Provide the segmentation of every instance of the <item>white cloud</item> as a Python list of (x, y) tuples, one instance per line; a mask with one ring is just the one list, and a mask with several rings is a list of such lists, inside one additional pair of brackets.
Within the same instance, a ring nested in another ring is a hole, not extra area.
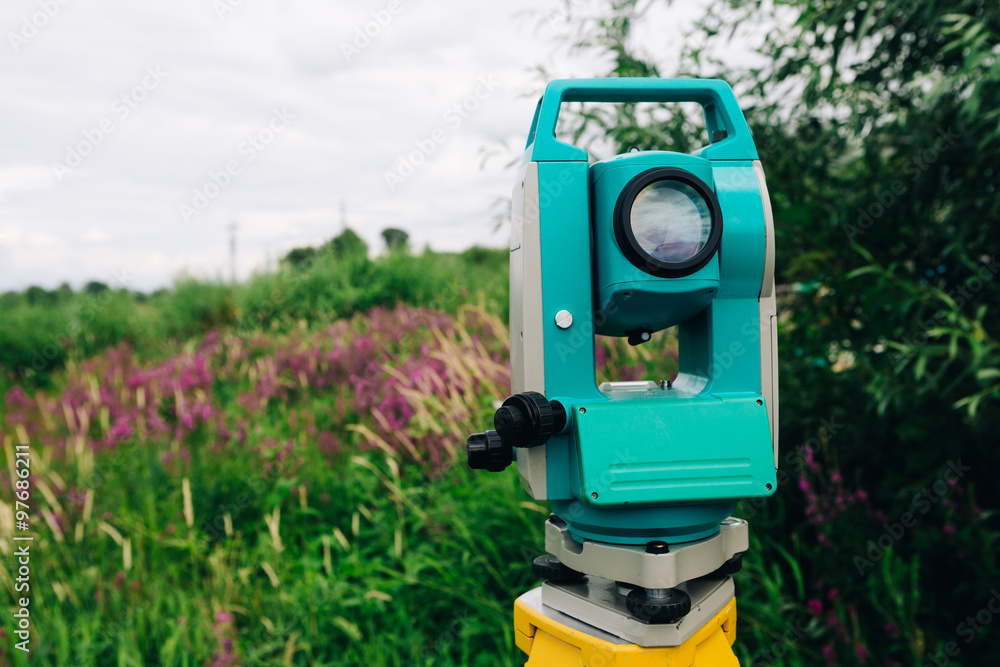
[(81, 235), (81, 240), (87, 243), (104, 243), (112, 239), (111, 235), (104, 231), (96, 228), (91, 228)]
[(59, 239), (55, 236), (45, 233), (32, 233), (27, 235), (25, 241), (26, 245), (30, 246), (49, 247), (59, 245)]

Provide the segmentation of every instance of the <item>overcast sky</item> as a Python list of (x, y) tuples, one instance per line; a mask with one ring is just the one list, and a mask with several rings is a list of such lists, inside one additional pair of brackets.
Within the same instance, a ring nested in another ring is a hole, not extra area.
[[(507, 242), (491, 222), (498, 198), (509, 196), (513, 174), (504, 157), (483, 164), (482, 150), (506, 144), (521, 149), (542, 82), (533, 68), (545, 64), (556, 77), (591, 76), (606, 70), (608, 64), (570, 53), (556, 38), (565, 31), (561, 0), (487, 2), (435, 0), (174, 0), (156, 3), (114, 0), (4, 0), (0, 15), (0, 88), (3, 92), (0, 132), (0, 291), (67, 282), (77, 287), (91, 279), (144, 291), (167, 285), (182, 272), (208, 278), (228, 276), (228, 225), (238, 224), (238, 274), (241, 279), (273, 262), (291, 247), (322, 242), (340, 232), (342, 201), (348, 223), (376, 252), (382, 248), (379, 232), (388, 226), (408, 230), (413, 246), (455, 251), (476, 244), (499, 246)], [(675, 3), (674, 9), (650, 17), (639, 33), (667, 66), (682, 25), (696, 13), (691, 3)]]

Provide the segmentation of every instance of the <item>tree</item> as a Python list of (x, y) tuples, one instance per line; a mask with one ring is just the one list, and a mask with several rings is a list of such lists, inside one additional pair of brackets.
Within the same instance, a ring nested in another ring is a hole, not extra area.
[(389, 252), (404, 250), (408, 247), (408, 242), (409, 236), (407, 232), (403, 230), (395, 228), (387, 228), (382, 231), (381, 235)]
[(281, 263), (289, 266), (293, 268), (301, 268), (309, 264), (314, 260), (318, 253), (316, 248), (308, 246), (294, 248), (281, 258)]
[(340, 258), (355, 257), (366, 257), (368, 250), (367, 244), (352, 230), (348, 228), (325, 244), (324, 249), (329, 251), (336, 257)]
[(39, 286), (29, 286), (24, 293), (25, 298), (27, 302), (32, 305), (37, 305), (54, 303), (56, 299), (55, 293), (47, 290)]
[(96, 281), (88, 281), (83, 288), (83, 292), (92, 296), (97, 296), (109, 289), (108, 285), (102, 282)]

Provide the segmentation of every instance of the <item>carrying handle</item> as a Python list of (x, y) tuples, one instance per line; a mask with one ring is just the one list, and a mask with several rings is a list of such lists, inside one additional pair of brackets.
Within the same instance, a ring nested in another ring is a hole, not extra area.
[(554, 135), (562, 102), (636, 103), (641, 102), (667, 103), (694, 102), (703, 106), (707, 127), (712, 143), (700, 152), (702, 157), (721, 160), (757, 160), (758, 155), (745, 119), (729, 83), (716, 79), (607, 78), (599, 79), (570, 79), (554, 80), (549, 83), (537, 106), (528, 137), (526, 161), (587, 161), (586, 150), (558, 140)]

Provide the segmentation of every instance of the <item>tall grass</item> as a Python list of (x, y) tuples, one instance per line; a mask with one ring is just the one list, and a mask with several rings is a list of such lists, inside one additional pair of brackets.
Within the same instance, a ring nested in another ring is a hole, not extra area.
[[(161, 363), (143, 366), (126, 346), (68, 369), (64, 389), (54, 393), (9, 391), (6, 399), (3, 460), (10, 467), (16, 442), (33, 448), (33, 663), (66, 665), (303, 664), (513, 664), (515, 657), (508, 619), (513, 594), (531, 584), (524, 553), (538, 552), (543, 507), (524, 502), (513, 475), (474, 477), (456, 462), (465, 434), (480, 427), (508, 380), (501, 322), (481, 309), (463, 308), (456, 315), (401, 308), (377, 310), (313, 333), (303, 328), (275, 336), (210, 335)], [(0, 510), (0, 550), (10, 556), (14, 531), (10, 475)], [(23, 654), (8, 646), (0, 663), (27, 664)], [(7, 642), (14, 627), (4, 618)]]

